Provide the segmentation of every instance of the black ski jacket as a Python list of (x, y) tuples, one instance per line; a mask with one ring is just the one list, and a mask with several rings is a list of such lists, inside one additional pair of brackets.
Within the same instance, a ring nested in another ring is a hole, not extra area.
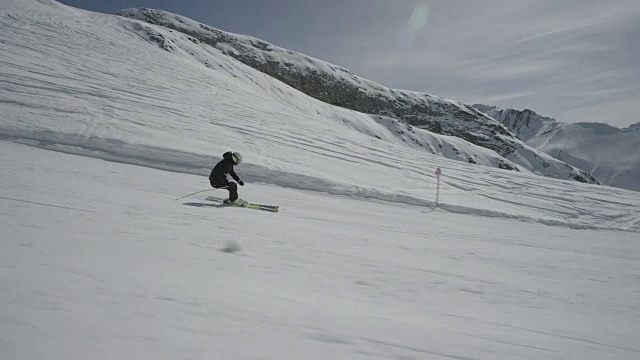
[(232, 152), (225, 152), (223, 155), (223, 159), (216, 164), (212, 170), (209, 178), (212, 183), (222, 184), (226, 184), (228, 181), (227, 174), (231, 175), (232, 178), (238, 182), (240, 181), (238, 176), (234, 170), (234, 163), (232, 159)]

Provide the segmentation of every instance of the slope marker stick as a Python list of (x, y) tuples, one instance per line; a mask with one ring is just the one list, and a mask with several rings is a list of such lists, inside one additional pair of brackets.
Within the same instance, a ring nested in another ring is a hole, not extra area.
[(442, 173), (441, 168), (437, 168), (435, 173), (436, 175), (437, 180), (437, 184), (436, 203), (436, 208), (438, 207), (439, 201), (439, 195), (440, 181), (440, 177)]

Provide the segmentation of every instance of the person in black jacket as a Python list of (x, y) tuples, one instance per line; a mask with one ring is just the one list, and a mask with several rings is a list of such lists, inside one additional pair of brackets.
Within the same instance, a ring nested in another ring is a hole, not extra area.
[[(223, 153), (223, 159), (214, 166), (209, 177), (210, 183), (213, 188), (219, 189), (226, 188), (229, 192), (229, 198), (223, 202), (237, 204), (243, 201), (238, 199), (237, 184), (244, 186), (244, 183), (234, 171), (234, 166), (240, 164), (243, 158), (241, 154), (237, 152), (232, 152), (231, 151)], [(227, 177), (228, 174), (237, 182), (230, 181)]]

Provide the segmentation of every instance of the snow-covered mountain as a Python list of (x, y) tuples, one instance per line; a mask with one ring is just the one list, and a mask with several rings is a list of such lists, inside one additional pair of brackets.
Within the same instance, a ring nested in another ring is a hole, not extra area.
[(557, 122), (555, 119), (542, 116), (531, 110), (527, 109), (521, 111), (513, 109), (502, 109), (496, 106), (492, 106), (479, 104), (474, 104), (473, 107), (482, 112), (488, 115), (507, 127), (513, 133), (520, 139), (526, 142), (531, 138), (546, 132), (556, 129), (565, 125)]
[[(152, 161), (184, 166), (176, 151), (193, 150), (193, 155), (210, 154), (212, 144), (217, 153), (244, 140), (265, 152), (264, 161), (283, 163), (283, 169), (289, 169), (296, 158), (305, 163), (304, 158), (314, 153), (312, 144), (316, 141), (336, 143), (336, 153), (340, 152), (340, 142), (364, 142), (362, 147), (397, 147), (398, 157), (407, 156), (417, 149), (458, 161), (513, 170), (520, 167), (488, 149), (479, 147), (459, 138), (431, 133), (383, 116), (372, 116), (333, 106), (311, 98), (191, 37), (168, 29), (118, 17), (84, 12), (52, 1), (7, 1), (3, 3), (11, 12), (5, 11), (6, 26), (12, 30), (5, 32), (1, 46), (7, 82), (0, 136), (27, 139), (108, 153), (113, 157), (137, 157), (148, 160), (149, 148), (141, 149), (141, 144), (166, 154), (164, 158)], [(41, 41), (41, 28), (31, 28), (30, 12), (44, 12), (64, 25), (52, 26), (50, 42)], [(303, 145), (292, 145), (285, 141), (277, 143), (257, 136), (261, 127), (280, 130), (285, 138), (295, 139)], [(285, 159), (268, 159), (268, 149), (275, 146), (293, 147), (297, 154)], [(96, 29), (69, 26), (77, 17), (96, 18)], [(68, 88), (62, 92), (48, 86), (55, 79), (62, 79)], [(131, 121), (138, 127), (134, 135), (128, 132)], [(33, 121), (33, 112), (40, 114), (42, 121)], [(183, 139), (189, 139), (190, 146), (180, 148)], [(331, 130), (320, 128), (329, 124), (336, 127)], [(244, 115), (229, 114), (233, 108)], [(237, 126), (246, 126), (245, 131), (234, 127), (230, 121)], [(53, 117), (46, 109), (57, 109)], [(168, 123), (172, 124), (172, 132), (166, 132)], [(23, 64), (25, 56), (33, 60)], [(136, 108), (146, 109), (140, 114)]]
[[(404, 124), (393, 118), (366, 114), (328, 104), (308, 96), (265, 74), (184, 33), (128, 18), (82, 11), (48, 0), (5, 0), (1, 3), (3, 34), (0, 44), (3, 120), (0, 124), (0, 137), (48, 148), (166, 169), (206, 175), (210, 169), (212, 157), (231, 149), (248, 152), (243, 171), (252, 180), (286, 187), (310, 189), (342, 195), (356, 195), (388, 201), (402, 201), (414, 204), (431, 204), (421, 194), (424, 188), (431, 188), (434, 168), (443, 167), (449, 175), (470, 183), (453, 185), (466, 196), (483, 183), (494, 184), (497, 178), (521, 175), (513, 191), (529, 183), (530, 171), (490, 151), (455, 137), (435, 134)], [(556, 161), (546, 163), (549, 171), (570, 176), (575, 169)], [(499, 212), (503, 204), (495, 205), (485, 199), (480, 202), (487, 212)], [(507, 171), (497, 175), (491, 167), (520, 168), (521, 172)], [(469, 162), (492, 166), (470, 166)]]
[(502, 109), (498, 107), (476, 104), (474, 107), (492, 117), (506, 126), (515, 134), (529, 145), (567, 163), (587, 171), (607, 185), (640, 191), (640, 140), (639, 123), (624, 129), (620, 129), (607, 124), (599, 123), (563, 123), (551, 118), (541, 116), (530, 110)]
[[(330, 104), (364, 113), (373, 114), (397, 120), (419, 129), (425, 129), (437, 134), (455, 136), (496, 152), (507, 160), (497, 165), (503, 168), (513, 168), (509, 161), (537, 174), (563, 179), (571, 179), (589, 183), (599, 183), (591, 174), (555, 159), (527, 145), (518, 139), (499, 123), (469, 105), (427, 94), (391, 89), (353, 74), (348, 70), (294, 51), (282, 48), (252, 37), (228, 33), (178, 15), (164, 11), (142, 8), (121, 10), (118, 15), (140, 20), (178, 31), (189, 36), (190, 40), (198, 44), (205, 44), (220, 50), (224, 54), (275, 78), (310, 96)], [(157, 39), (167, 51), (173, 51), (173, 46), (164, 39)], [(432, 153), (437, 152), (437, 146), (422, 146)], [(472, 155), (466, 157), (470, 163), (477, 162)]]

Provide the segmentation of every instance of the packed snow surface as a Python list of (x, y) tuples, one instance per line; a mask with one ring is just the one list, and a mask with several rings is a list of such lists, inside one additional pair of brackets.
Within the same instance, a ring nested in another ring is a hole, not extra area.
[[(203, 200), (207, 192), (175, 202), (176, 198), (203, 187), (203, 177), (157, 170), (0, 142), (0, 226), (3, 240), (0, 245), (0, 357), (8, 359), (172, 359), (183, 358), (206, 359), (452, 359), (631, 359), (640, 356), (638, 324), (638, 278), (640, 274), (640, 245), (637, 232), (573, 229), (503, 218), (454, 213), (440, 209), (249, 183), (239, 191), (244, 199), (283, 206), (279, 214), (229, 207)], [(546, 184), (550, 197), (562, 190)]]

